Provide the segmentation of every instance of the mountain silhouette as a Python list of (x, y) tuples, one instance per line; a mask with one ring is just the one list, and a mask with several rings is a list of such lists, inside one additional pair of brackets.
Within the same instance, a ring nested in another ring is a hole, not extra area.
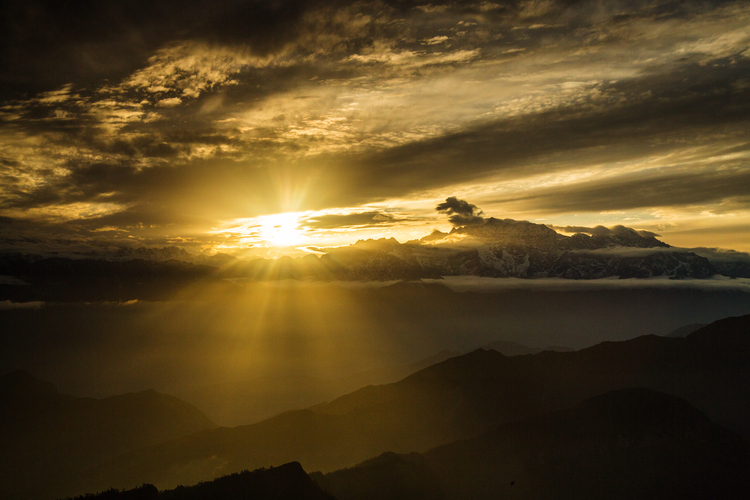
[(368, 385), (376, 385), (396, 382), (413, 373), (461, 353), (457, 351), (442, 350), (434, 355), (409, 364), (390, 365), (359, 372), (342, 377), (324, 379), (301, 375), (272, 375), (222, 383), (202, 385), (181, 391), (176, 395), (201, 409), (213, 420), (223, 425), (234, 426), (252, 423), (267, 419), (284, 411), (302, 408), (324, 401), (333, 399)]
[(125, 454), (79, 478), (78, 488), (132, 487), (147, 481), (162, 488), (209, 479), (218, 475), (297, 460), (308, 470), (334, 471), (389, 451), (397, 453), (423, 452), (440, 445), (477, 436), (499, 425), (573, 407), (585, 399), (615, 390), (642, 387), (684, 398), (714, 421), (746, 437), (750, 436), (750, 376), (748, 338), (749, 316), (720, 320), (684, 338), (668, 338), (649, 335), (622, 342), (607, 342), (575, 352), (544, 352), (527, 356), (506, 357), (495, 351), (479, 350), (438, 363), (393, 384), (366, 387), (330, 402), (283, 414), (249, 426), (208, 430), (172, 442)]
[(563, 499), (702, 498), (746, 498), (750, 491), (750, 448), (739, 436), (714, 424), (684, 400), (645, 389), (624, 389), (588, 399), (574, 408), (502, 425), (474, 439), (452, 443), (421, 454), (402, 455), (387, 453), (351, 468), (325, 474), (312, 474), (317, 482), (339, 500), (439, 499), (550, 498)]
[(230, 499), (277, 500), (334, 500), (332, 496), (319, 488), (296, 461), (281, 466), (236, 473), (191, 486), (180, 486), (172, 490), (158, 491), (154, 485), (145, 484), (138, 488), (122, 491), (111, 489), (101, 493), (79, 496), (76, 500), (203, 500)]
[(504, 340), (499, 340), (487, 344), (483, 346), (483, 349), (494, 350), (506, 356), (515, 356), (520, 355), (535, 354), (546, 351), (567, 352), (573, 351), (573, 349), (562, 346), (550, 346), (543, 348), (530, 347), (516, 342)]
[(196, 408), (179, 399), (150, 390), (102, 399), (83, 398), (59, 394), (52, 384), (37, 379), (24, 371), (15, 371), (0, 377), (0, 452), (3, 466), (0, 472), (0, 487), (4, 498), (25, 498), (31, 496), (48, 481), (64, 481), (69, 476), (97, 465), (122, 453), (192, 434), (199, 430), (213, 428), (214, 424)]
[(690, 334), (703, 327), (707, 325), (700, 323), (691, 323), (678, 328), (673, 330), (664, 336), (671, 337), (685, 337)]

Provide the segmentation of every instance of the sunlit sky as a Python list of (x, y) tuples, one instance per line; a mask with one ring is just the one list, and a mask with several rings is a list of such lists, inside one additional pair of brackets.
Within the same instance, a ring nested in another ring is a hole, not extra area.
[(490, 216), (564, 226), (622, 225), (655, 232), (670, 245), (750, 249), (750, 3), (743, 1), (598, 1), (538, 0), (495, 2), (323, 1), (87, 2), (56, 6), (33, 0), (9, 2), (2, 12), (2, 72), (0, 76), (0, 245), (3, 251), (91, 252), (119, 246), (180, 246), (192, 252), (212, 251), (273, 255), (311, 246), (345, 245), (364, 238), (394, 237), (403, 242), (451, 225), (434, 207), (452, 195), (469, 201)]

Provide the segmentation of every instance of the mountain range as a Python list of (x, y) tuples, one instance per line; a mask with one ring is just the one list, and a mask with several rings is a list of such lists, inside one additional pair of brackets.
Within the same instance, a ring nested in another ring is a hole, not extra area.
[(96, 494), (81, 495), (75, 500), (206, 500), (229, 499), (280, 500), (336, 500), (321, 489), (302, 468), (298, 462), (291, 462), (280, 466), (236, 473), (190, 486), (179, 486), (173, 489), (160, 491), (153, 485), (145, 484), (140, 487), (123, 491), (112, 489)]
[(670, 249), (669, 245), (651, 236), (626, 228), (592, 236), (581, 233), (565, 236), (542, 224), (504, 219), (488, 218), (478, 224), (454, 228), (450, 233), (434, 232), (424, 238), (400, 244), (395, 238), (359, 241), (351, 246), (317, 250), (324, 253), (320, 258), (313, 256), (278, 261), (256, 260), (239, 267), (244, 275), (259, 279), (278, 277), (371, 280), (398, 280), (463, 275), (490, 277), (593, 279), (617, 276), (623, 278), (665, 276), (676, 278), (706, 278), (718, 273), (708, 259), (691, 252)]
[(22, 371), (14, 371), (0, 377), (0, 461), (3, 465), (0, 475), (0, 490), (5, 498), (30, 498), (38, 488), (46, 483), (64, 482), (69, 476), (130, 451), (193, 434), (201, 430), (214, 428), (215, 424), (193, 406), (175, 397), (158, 393), (151, 390), (120, 395), (103, 399), (84, 398), (59, 394), (51, 383), (41, 381)]
[(488, 218), (478, 224), (454, 228), (450, 233), (435, 232), (419, 240), (400, 243), (394, 239), (361, 240), (349, 246), (332, 248), (309, 248), (317, 253), (294, 259), (288, 256), (273, 260), (264, 259), (244, 260), (224, 254), (195, 256), (178, 247), (150, 248), (123, 248), (96, 256), (86, 255), (75, 258), (7, 253), (0, 256), (0, 299), (18, 301), (51, 300), (66, 295), (83, 300), (104, 297), (108, 300), (127, 300), (137, 295), (141, 298), (157, 299), (169, 296), (179, 287), (209, 280), (234, 279), (267, 280), (287, 279), (388, 281), (459, 276), (584, 279), (665, 277), (674, 278), (706, 278), (719, 274), (731, 277), (750, 277), (750, 263), (737, 257), (733, 260), (713, 260), (684, 249), (675, 249), (651, 235), (623, 227), (593, 235), (581, 233), (565, 236), (544, 225), (529, 222)]
[(315, 472), (312, 476), (320, 486), (339, 500), (442, 499), (484, 499), (507, 498), (543, 499), (666, 499), (745, 498), (750, 492), (750, 446), (734, 434), (713, 423), (683, 399), (644, 389), (623, 389), (590, 398), (572, 408), (501, 425), (477, 437), (444, 445), (426, 452), (405, 454), (386, 453), (353, 467), (325, 474)]
[(159, 491), (151, 484), (124, 491), (113, 489), (78, 500), (212, 500), (218, 498), (349, 500), (445, 499), (546, 498), (575, 499), (665, 499), (746, 498), (750, 491), (750, 445), (735, 434), (713, 423), (683, 399), (649, 390), (636, 388), (612, 391), (586, 400), (571, 408), (500, 425), (475, 438), (453, 442), (422, 453), (399, 454), (388, 452), (352, 467), (324, 474), (316, 471), (308, 475), (297, 461), (277, 467), (235, 473), (191, 486)]
[[(201, 409), (215, 421), (227, 425), (233, 426), (256, 422), (273, 416), (283, 411), (307, 407), (322, 401), (333, 399), (368, 385), (382, 385), (396, 382), (416, 372), (455, 356), (462, 355), (459, 351), (443, 350), (433, 355), (413, 363), (384, 366), (363, 371), (342, 377), (322, 379), (303, 376), (271, 376), (252, 378), (237, 381), (195, 386), (181, 391), (176, 395)], [(499, 340), (485, 345), (484, 349), (492, 349), (507, 356), (533, 354), (549, 350), (566, 352), (574, 349), (560, 346), (541, 348), (530, 347), (516, 342)]]
[[(750, 315), (717, 321), (683, 338), (645, 336), (622, 342), (607, 342), (575, 352), (544, 351), (538, 354), (508, 357), (492, 350), (481, 349), (437, 363), (392, 384), (365, 387), (338, 399), (302, 410), (291, 411), (252, 425), (229, 428), (208, 429), (167, 442), (128, 452), (56, 485), (40, 499), (80, 492), (134, 487), (148, 481), (161, 489), (194, 483), (241, 470), (299, 461), (305, 469), (328, 473), (386, 453), (421, 453), (449, 443), (476, 438), (503, 426), (574, 408), (585, 400), (608, 392), (639, 387), (684, 399), (713, 422), (746, 439), (750, 436), (750, 372), (746, 361), (750, 351)], [(643, 439), (641, 433), (653, 435), (664, 415), (682, 414), (684, 405), (637, 394), (632, 398), (637, 409), (625, 415), (636, 415), (653, 403), (658, 408), (644, 430), (634, 426), (633, 440)], [(719, 436), (697, 416), (687, 417), (703, 434)], [(668, 449), (669, 443), (657, 440), (652, 443), (659, 454)], [(633, 461), (650, 455), (636, 447)], [(604, 400), (604, 408), (615, 404), (620, 396)], [(590, 440), (595, 443), (597, 425), (592, 424)], [(595, 455), (588, 455), (584, 462), (596, 464)], [(531, 472), (519, 470), (520, 477), (530, 478)], [(732, 449), (743, 457), (741, 447)], [(554, 460), (563, 464), (562, 454)], [(537, 431), (524, 431), (528, 437)], [(563, 441), (560, 450), (569, 449)], [(620, 411), (606, 411), (616, 416)]]

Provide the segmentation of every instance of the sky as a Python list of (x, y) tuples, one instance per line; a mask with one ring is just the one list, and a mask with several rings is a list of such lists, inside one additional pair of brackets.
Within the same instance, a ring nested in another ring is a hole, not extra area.
[(450, 197), (466, 200), (485, 216), (531, 221), (556, 226), (625, 226), (656, 233), (671, 246), (750, 250), (750, 3), (742, 1), (616, 1), (535, 0), (464, 2), (372, 1), (210, 1), (54, 2), (4, 0), (0, 30), (0, 251), (91, 252), (125, 246), (180, 246), (190, 251), (276, 256), (312, 246), (346, 245), (363, 238), (395, 237), (402, 242), (452, 227), (448, 216), (435, 208)]

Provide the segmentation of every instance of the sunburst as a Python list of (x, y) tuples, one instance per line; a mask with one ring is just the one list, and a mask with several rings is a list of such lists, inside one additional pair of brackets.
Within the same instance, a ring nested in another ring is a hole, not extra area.
[(260, 238), (265, 242), (276, 247), (286, 247), (300, 244), (304, 238), (304, 232), (299, 229), (299, 214), (295, 213), (282, 213), (262, 217), (261, 225), (259, 233)]

